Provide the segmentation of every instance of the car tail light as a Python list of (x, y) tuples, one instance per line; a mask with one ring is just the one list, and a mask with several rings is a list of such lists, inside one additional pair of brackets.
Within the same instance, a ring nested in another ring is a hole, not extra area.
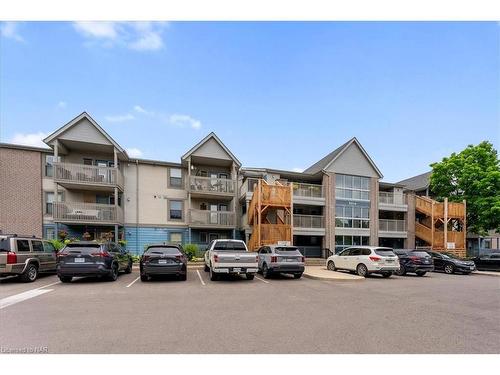
[(148, 261), (150, 257), (149, 255), (145, 255), (142, 257), (142, 261)]
[(257, 255), (255, 261), (258, 262), (259, 258)]
[(108, 257), (110, 254), (106, 251), (101, 251), (97, 253), (91, 253), (92, 256), (97, 257)]
[(59, 259), (64, 258), (67, 254), (60, 252), (58, 253), (57, 254), (57, 259)]
[(277, 261), (277, 256), (271, 256), (271, 263), (276, 263)]
[(305, 262), (305, 258), (303, 255), (301, 258), (301, 262), (304, 263)]
[(13, 264), (17, 263), (17, 254), (13, 252), (9, 251), (7, 254), (7, 264)]
[(177, 255), (174, 257), (178, 260), (182, 260), (182, 255)]
[(214, 262), (218, 262), (218, 255), (216, 254), (214, 254)]
[(377, 256), (370, 256), (369, 259), (375, 262), (377, 262), (381, 260), (381, 258)]
[(410, 260), (416, 263), (420, 263), (420, 258), (417, 256), (410, 256)]

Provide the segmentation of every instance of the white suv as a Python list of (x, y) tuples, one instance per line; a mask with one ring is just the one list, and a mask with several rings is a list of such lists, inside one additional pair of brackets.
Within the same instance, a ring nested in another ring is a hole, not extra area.
[(391, 248), (364, 246), (355, 246), (347, 248), (338, 254), (330, 256), (326, 261), (327, 269), (334, 271), (338, 269), (341, 270), (355, 271), (358, 275), (366, 277), (368, 274), (375, 273), (381, 274), (384, 277), (389, 277), (400, 268), (399, 259)]

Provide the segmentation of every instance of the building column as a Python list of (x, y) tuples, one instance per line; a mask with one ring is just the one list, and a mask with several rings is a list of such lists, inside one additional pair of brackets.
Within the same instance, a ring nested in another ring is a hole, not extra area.
[[(118, 219), (118, 212), (119, 208), (118, 201), (118, 189), (115, 185), (114, 192), (114, 203), (115, 209), (116, 219)], [(118, 162), (117, 149), (115, 148), (113, 149), (114, 153), (114, 160), (113, 162), (114, 168), (118, 169)], [(115, 225), (115, 241), (117, 244), (118, 240), (118, 225)], [(117, 178), (117, 173), (115, 176), (116, 180)], [(114, 182), (117, 183), (117, 180)]]
[(378, 208), (379, 194), (379, 185), (377, 176), (370, 179), (370, 246), (379, 246), (379, 235), (378, 237), (379, 229), (379, 212)]
[(325, 228), (324, 247), (330, 249), (331, 252), (335, 253), (335, 201), (336, 203), (335, 194), (335, 173), (330, 172), (323, 174), (322, 182), (325, 199), (325, 210), (324, 214), (325, 218)]
[(405, 248), (410, 249), (415, 249), (416, 245), (415, 236), (416, 215), (415, 210), (415, 202), (416, 198), (414, 193), (406, 193), (408, 210), (406, 213), (406, 225), (407, 237), (405, 240)]
[(192, 241), (192, 232), (190, 226), (188, 229), (188, 243), (191, 243)]
[[(54, 168), (53, 171), (54, 191), (54, 202), (57, 203), (58, 199), (58, 184), (55, 180), (56, 168)], [(59, 157), (58, 140), (56, 139), (54, 143), (54, 159), (57, 163)], [(58, 223), (54, 221), (55, 234), (55, 238), (58, 239), (58, 233), (59, 229), (58, 227)], [(54, 218), (57, 204), (53, 204), (53, 212), (52, 214)]]

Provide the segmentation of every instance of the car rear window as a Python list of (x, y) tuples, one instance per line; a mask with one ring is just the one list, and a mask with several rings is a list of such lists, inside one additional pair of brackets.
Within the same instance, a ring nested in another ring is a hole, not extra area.
[(409, 255), (421, 257), (430, 257), (430, 256), (427, 252), (419, 251), (413, 251), (409, 253)]
[(177, 247), (150, 247), (146, 250), (145, 254), (158, 254), (173, 255), (177, 255), (181, 253)]
[(84, 254), (89, 254), (93, 252), (99, 251), (101, 245), (96, 243), (97, 244), (86, 244), (70, 243), (65, 246), (61, 251), (63, 253), (67, 253), (76, 252)]
[(394, 252), (392, 250), (384, 249), (376, 249), (374, 250), (375, 254), (382, 256), (395, 256)]
[(0, 236), (0, 251), (10, 251), (10, 242), (8, 238), (9, 237), (4, 236)]
[(288, 247), (276, 247), (275, 249), (276, 253), (281, 253), (294, 252), (298, 251), (298, 248), (296, 247), (290, 247), (286, 246)]
[(245, 244), (241, 242), (237, 241), (221, 241), (215, 243), (214, 250), (221, 251), (239, 251), (246, 252), (247, 250)]

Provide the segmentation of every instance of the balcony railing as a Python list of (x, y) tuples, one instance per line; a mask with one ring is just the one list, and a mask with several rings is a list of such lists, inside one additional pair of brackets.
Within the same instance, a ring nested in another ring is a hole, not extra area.
[(214, 193), (233, 194), (235, 190), (235, 181), (231, 179), (221, 178), (203, 177), (191, 176), (190, 181), (190, 188), (191, 192), (206, 193)]
[(406, 230), (406, 225), (404, 220), (381, 219), (379, 219), (379, 220), (379, 231), (388, 232), (405, 232)]
[(70, 222), (93, 223), (123, 223), (123, 209), (119, 206), (107, 204), (100, 204), (76, 202), (54, 202), (53, 214), (55, 221)]
[(323, 186), (321, 185), (314, 184), (298, 183), (292, 182), (293, 190), (293, 195), (297, 197), (298, 197), (324, 198), (324, 193)]
[(189, 213), (189, 220), (190, 224), (194, 225), (213, 226), (235, 226), (235, 213), (228, 211), (213, 211), (205, 210), (191, 209)]
[(324, 216), (316, 215), (295, 215), (294, 213), (293, 218), (294, 227), (301, 228), (319, 228), (317, 229), (325, 228), (324, 220)]
[(406, 194), (395, 194), (392, 192), (379, 192), (379, 204), (394, 205), (403, 205), (407, 204)]
[(101, 185), (116, 186), (123, 188), (123, 174), (117, 167), (105, 167), (71, 163), (54, 163), (54, 179), (60, 182), (65, 182), (79, 184)]

